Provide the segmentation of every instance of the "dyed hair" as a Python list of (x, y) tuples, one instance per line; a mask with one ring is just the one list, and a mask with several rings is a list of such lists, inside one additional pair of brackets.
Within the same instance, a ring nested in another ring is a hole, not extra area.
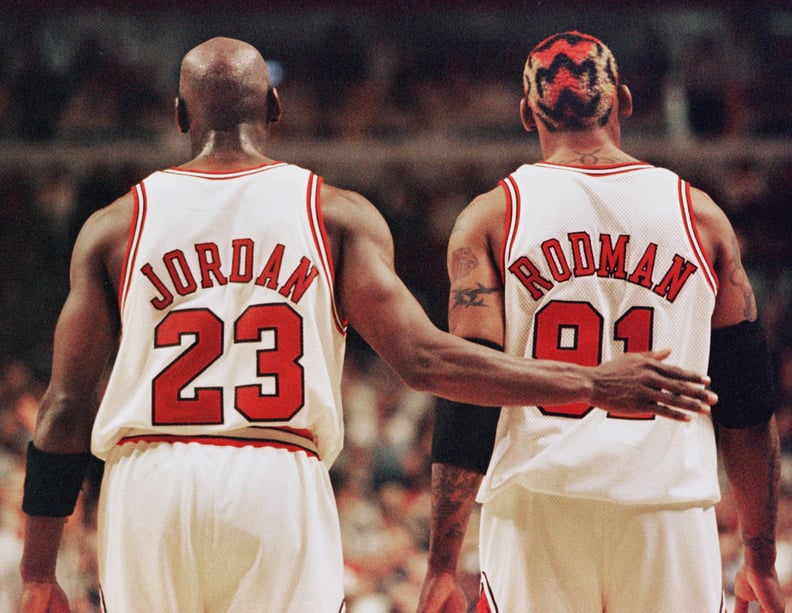
[(584, 130), (593, 126), (604, 126), (610, 117), (616, 96), (618, 80), (618, 70), (615, 58), (609, 48), (600, 40), (592, 36), (575, 31), (555, 34), (542, 41), (529, 53), (524, 67), (523, 82), (526, 99), (531, 109), (550, 131), (564, 130), (573, 131)]

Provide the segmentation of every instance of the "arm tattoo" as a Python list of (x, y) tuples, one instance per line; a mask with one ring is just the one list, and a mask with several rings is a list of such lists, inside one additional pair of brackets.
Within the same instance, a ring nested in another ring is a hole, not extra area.
[(491, 293), (499, 291), (499, 288), (488, 288), (477, 282), (477, 288), (451, 289), (454, 300), (453, 306), (472, 307), (484, 307), (488, 306), (485, 302), (482, 296)]
[(456, 467), (446, 466), (439, 470), (438, 479), (433, 479), (432, 488), (433, 517), (432, 526), (436, 538), (432, 540), (436, 566), (452, 571), (455, 569), (460, 549), (465, 536), (470, 511), (473, 505), (472, 498), (475, 494), (482, 476)]
[(733, 266), (729, 278), (729, 282), (741, 289), (745, 305), (744, 310), (745, 318), (752, 321), (757, 318), (757, 309), (754, 294), (751, 287), (749, 279), (740, 259), (738, 243), (736, 236), (732, 238), (731, 250), (729, 256)]
[(770, 442), (771, 452), (768, 459), (768, 489), (766, 502), (767, 520), (768, 524), (765, 529), (773, 532), (750, 537), (743, 533), (744, 546), (760, 554), (775, 551), (776, 543), (776, 531), (778, 516), (778, 484), (780, 480), (781, 466), (779, 437), (777, 430), (773, 428), (770, 434)]
[[(450, 271), (452, 284), (462, 278), (469, 276), (475, 268), (479, 267), (479, 262), (477, 258), (469, 247), (461, 247), (453, 252), (451, 256), (451, 264)], [(470, 287), (459, 289), (452, 289), (451, 292), (453, 296), (453, 306), (472, 307), (486, 307), (483, 296), (487, 294), (499, 291), (499, 288), (488, 288), (480, 283), (476, 283), (476, 287)]]
[(470, 248), (466, 247), (462, 247), (454, 251), (451, 257), (451, 270), (452, 282), (461, 277), (468, 276), (478, 265), (478, 260), (475, 256)]

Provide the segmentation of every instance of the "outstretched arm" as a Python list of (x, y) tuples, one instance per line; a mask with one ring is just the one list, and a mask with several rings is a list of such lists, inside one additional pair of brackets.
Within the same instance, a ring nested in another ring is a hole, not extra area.
[(554, 361), (528, 361), (476, 345), (438, 330), (394, 271), (392, 238), (385, 221), (372, 205), (360, 195), (324, 186), (322, 192), (322, 207), (336, 262), (336, 292), (342, 313), (367, 342), (410, 386), (445, 398), (478, 405), (563, 403), (582, 401), (609, 409), (645, 412), (681, 419), (687, 418), (671, 406), (692, 411), (706, 411), (715, 398), (702, 388), (703, 376), (662, 363), (663, 354), (635, 354), (625, 357), (620, 364), (591, 368)]

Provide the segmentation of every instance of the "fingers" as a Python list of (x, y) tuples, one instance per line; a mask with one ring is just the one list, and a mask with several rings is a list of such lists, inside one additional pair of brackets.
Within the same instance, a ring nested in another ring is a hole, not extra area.
[(717, 394), (702, 387), (680, 386), (665, 381), (662, 388), (658, 392), (655, 401), (669, 406), (699, 413), (709, 413), (710, 407), (716, 404), (718, 399)]
[[(749, 613), (750, 609), (749, 606), (750, 602), (738, 597), (735, 597), (734, 613)], [(772, 606), (770, 608), (760, 605), (759, 609), (760, 613), (773, 613), (780, 610), (783, 611), (783, 607), (782, 610)]]
[[(649, 389), (649, 396), (644, 403), (646, 411), (655, 415), (679, 421), (690, 421), (693, 414), (709, 414), (711, 405), (717, 401), (717, 395), (701, 387), (692, 386), (688, 384), (682, 385), (664, 380), (651, 384), (646, 384)], [(675, 389), (657, 389), (654, 385), (662, 386), (669, 385)]]
[(751, 610), (750, 602), (758, 602), (761, 613), (783, 613), (785, 609), (784, 595), (775, 572), (770, 576), (765, 576), (742, 567), (736, 574), (734, 583), (735, 605), (734, 613), (747, 613)]
[(691, 421), (691, 415), (661, 404), (656, 404), (649, 407), (649, 411), (655, 415), (678, 421)]
[[(676, 407), (696, 412), (705, 412), (719, 400), (716, 393), (704, 387), (710, 383), (710, 378), (705, 375), (699, 375), (675, 366), (659, 363), (656, 372), (661, 376), (656, 384), (663, 396), (656, 401)], [(665, 353), (666, 355), (671, 352), (667, 350), (663, 352), (648, 352), (656, 355)]]
[(645, 354), (654, 359), (661, 361), (665, 359), (670, 356), (671, 352), (671, 348), (664, 348), (666, 349), (657, 350), (653, 351), (645, 352)]
[(689, 388), (676, 388), (680, 391), (657, 390), (653, 403), (650, 404), (649, 411), (655, 415), (679, 421), (690, 421), (692, 414), (709, 414), (710, 406), (717, 401), (717, 396), (713, 393), (702, 388)]
[(709, 378), (660, 361), (670, 355), (669, 349), (659, 351), (636, 353), (627, 353), (609, 362), (604, 362), (598, 368), (593, 395), (594, 405), (621, 414), (650, 414), (680, 421), (690, 421), (691, 413), (708, 414), (711, 406), (717, 402), (717, 394), (705, 388)]
[(671, 349), (664, 349), (659, 351), (646, 352), (643, 354), (657, 361), (657, 372), (662, 375), (671, 379), (706, 385), (709, 385), (711, 381), (709, 376), (705, 374), (704, 375), (697, 373), (663, 362), (671, 353)]

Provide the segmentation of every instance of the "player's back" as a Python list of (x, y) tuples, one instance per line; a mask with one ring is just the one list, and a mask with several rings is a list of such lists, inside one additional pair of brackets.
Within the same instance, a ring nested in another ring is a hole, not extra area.
[[(510, 202), (509, 226), (504, 246), (506, 350), (517, 355), (595, 365), (626, 351), (644, 351), (669, 347), (674, 350), (669, 361), (702, 373), (707, 370), (710, 315), (714, 307), (716, 280), (698, 243), (689, 200), (689, 186), (669, 171), (640, 163), (599, 167), (576, 167), (539, 164), (522, 166), (503, 182)], [(628, 419), (580, 403), (559, 406), (505, 407), (499, 424), (498, 439), (483, 493), (485, 498), (504, 484), (517, 482), (530, 489), (557, 494), (639, 503), (711, 501), (718, 498), (715, 444), (710, 417), (696, 417), (687, 424), (660, 418)]]
[(298, 447), (315, 442), (323, 459), (330, 464), (340, 450), (342, 435), (340, 386), (345, 330), (334, 309), (332, 267), (318, 200), (321, 179), (306, 170), (283, 162), (236, 171), (202, 172), (174, 168), (152, 174), (133, 189), (135, 210), (119, 297), (122, 325), (121, 344), (93, 432), (92, 450), (102, 458), (122, 437), (179, 437), (183, 439), (213, 437), (230, 440), (282, 438), (284, 444)]

